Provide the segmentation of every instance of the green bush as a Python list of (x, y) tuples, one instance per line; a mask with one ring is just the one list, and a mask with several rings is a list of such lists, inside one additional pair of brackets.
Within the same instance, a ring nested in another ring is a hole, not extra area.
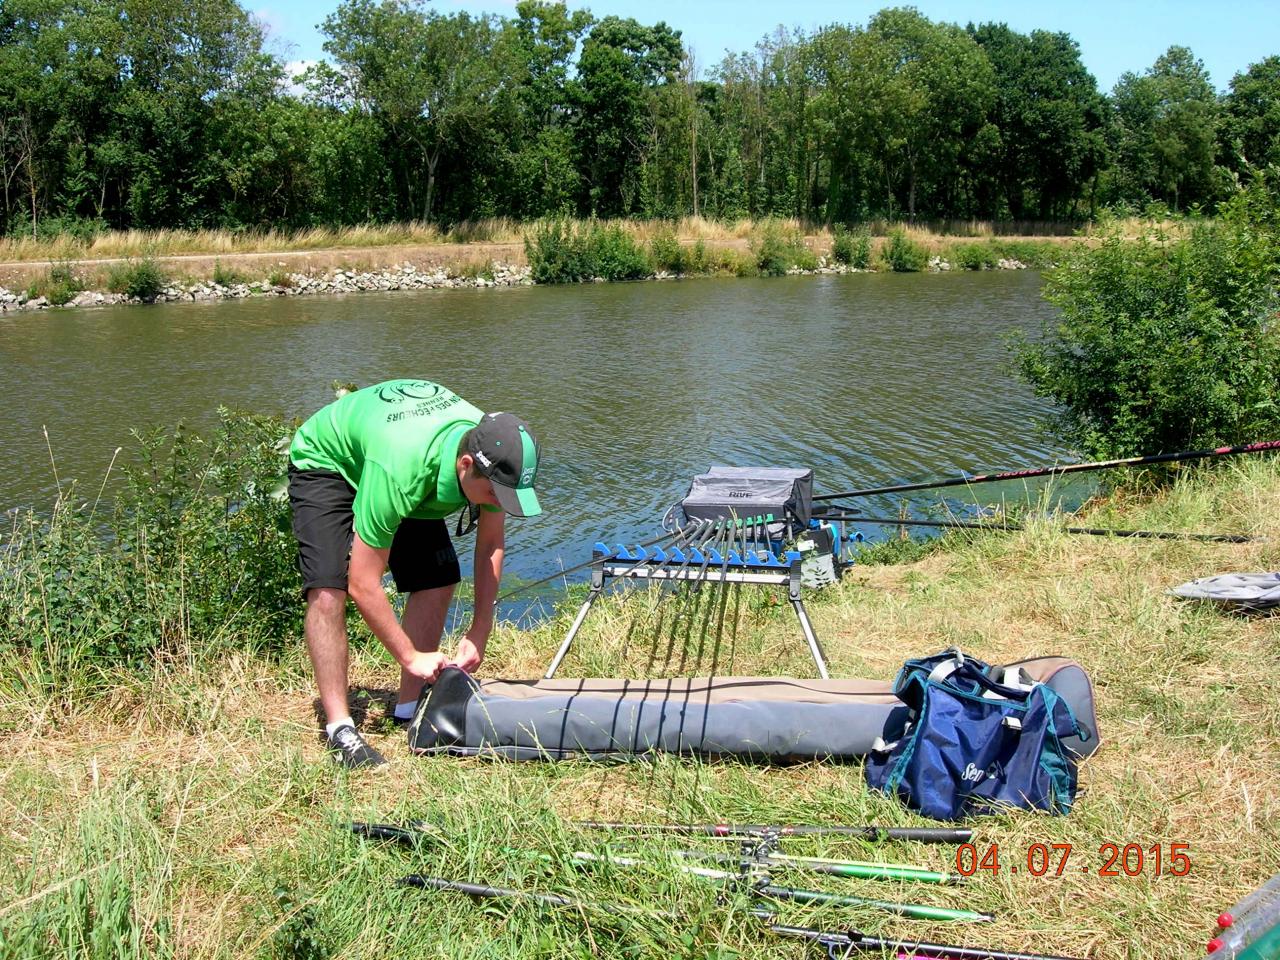
[(1056, 266), (1063, 256), (1063, 247), (1050, 241), (1010, 239), (994, 239), (988, 242), (997, 258), (1016, 260), (1029, 267), (1046, 268)]
[(1118, 457), (1235, 443), (1272, 437), (1280, 430), (1277, 388), (1280, 383), (1280, 342), (1276, 322), (1280, 298), (1280, 200), (1274, 183), (1259, 180), (1227, 205), (1219, 222), (1197, 224), (1185, 240), (1157, 237), (1132, 240), (1112, 231), (1096, 249), (1079, 244), (1066, 254), (1063, 266), (1049, 275), (1045, 297), (1062, 310), (1038, 341), (1014, 340), (1017, 370), (1037, 393), (1055, 402), (1060, 412), (1048, 421), (1049, 429), (1089, 457)]
[(620, 226), (604, 227), (594, 225), (587, 232), (586, 241), (589, 259), (593, 264), (594, 275), (608, 281), (633, 280), (651, 276), (653, 269), (646, 254), (631, 235)]
[(653, 269), (646, 255), (629, 233), (618, 226), (608, 227), (596, 224), (577, 230), (563, 221), (552, 221), (541, 225), (524, 241), (534, 283), (566, 283), (587, 281), (599, 278), (606, 280), (623, 280), (638, 279), (652, 274)]
[(869, 234), (865, 230), (851, 231), (842, 226), (837, 226), (833, 237), (832, 256), (834, 261), (856, 269), (868, 269), (871, 258), (871, 242)]
[(883, 261), (888, 268), (895, 272), (917, 272), (923, 270), (928, 262), (928, 253), (924, 247), (907, 237), (903, 231), (897, 230), (891, 232), (882, 252)]
[(38, 222), (36, 233), (38, 239), (47, 241), (67, 238), (88, 245), (101, 234), (109, 230), (108, 224), (100, 218), (88, 218), (71, 215), (47, 217)]
[(688, 273), (688, 262), (684, 248), (680, 243), (674, 229), (668, 225), (663, 225), (649, 241), (649, 257), (655, 269), (678, 274)]
[(71, 301), (77, 294), (85, 289), (85, 284), (74, 268), (71, 262), (53, 264), (45, 277), (32, 284), (28, 289), (28, 297), (32, 299), (43, 296), (54, 306), (61, 306)]
[(301, 609), (288, 504), (283, 494), (289, 428), (274, 418), (230, 414), (223, 409), (217, 434), (205, 441), (183, 429), (141, 436), (115, 501), (89, 505), (64, 495), (46, 516), (29, 510), (12, 518), (0, 560), (0, 651), (30, 656), (50, 686), (87, 670), (144, 665), (158, 652), (196, 648), (206, 653), (224, 643), (279, 649), (295, 635)]
[(248, 276), (231, 268), (224, 267), (219, 260), (216, 259), (213, 272), (212, 279), (215, 284), (225, 287), (231, 287), (236, 285), (248, 283)]
[(112, 267), (108, 275), (108, 288), (111, 292), (146, 301), (153, 300), (164, 288), (168, 281), (165, 274), (152, 258), (148, 257), (138, 261), (130, 260)]
[(990, 245), (984, 242), (955, 243), (948, 252), (947, 259), (954, 268), (974, 270), (994, 269), (997, 265), (999, 258)]
[(268, 281), (273, 287), (290, 288), (295, 284), (292, 275), (287, 271), (278, 267), (270, 273), (268, 277)]
[(802, 235), (797, 231), (786, 228), (776, 221), (770, 220), (765, 223), (751, 240), (751, 248), (754, 256), (756, 269), (762, 276), (781, 276), (793, 268), (812, 270), (817, 268), (817, 256), (806, 246)]

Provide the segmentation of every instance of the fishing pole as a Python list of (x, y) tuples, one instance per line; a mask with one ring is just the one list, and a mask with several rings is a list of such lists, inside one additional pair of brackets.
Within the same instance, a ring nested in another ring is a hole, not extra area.
[[(596, 562), (597, 558), (592, 559), (571, 567), (559, 571), (549, 576), (520, 586), (496, 598), (494, 604), (531, 589), (587, 567)], [(660, 537), (638, 544), (638, 547), (647, 547), (659, 544), (665, 541), (674, 539), (680, 535), (682, 531), (678, 529), (675, 531), (669, 532)]]
[[(936, 921), (981, 922), (993, 920), (994, 915), (973, 910), (931, 906), (922, 904), (900, 903), (828, 892), (802, 889), (774, 884), (767, 873), (760, 874), (758, 879), (754, 878), (750, 870), (730, 871), (691, 866), (686, 864), (673, 864), (679, 872), (705, 879), (733, 883), (747, 883), (752, 893), (773, 899), (803, 903), (876, 909), (910, 918)], [(573, 861), (581, 863), (600, 862), (626, 867), (643, 867), (656, 865), (650, 860), (613, 854), (599, 854), (580, 851), (572, 854)], [(759, 866), (748, 861), (743, 863), (744, 868)]]
[(1121, 467), (1183, 461), (1213, 457), (1280, 450), (1280, 439), (1248, 444), (1195, 451), (1189, 451), (1047, 467), (1037, 467), (999, 473), (992, 473), (941, 480), (935, 480), (848, 491), (840, 493), (812, 496), (814, 502), (955, 486), (969, 485), (1006, 480), (1030, 478)]
[[(1205, 542), (1238, 543), (1264, 542), (1266, 538), (1237, 535), (1075, 527), (1062, 527), (1062, 532), (1079, 535), (1108, 536), (1120, 538), (1135, 538)], [(888, 526), (916, 526), (979, 530), (1007, 531), (1014, 532), (1027, 529), (1023, 524), (1004, 522), (988, 522), (953, 520), (925, 520), (894, 518), (878, 518), (861, 515), (853, 516), (824, 514), (823, 519), (858, 522)]]
[(677, 915), (672, 912), (635, 907), (627, 905), (583, 901), (557, 894), (492, 886), (462, 881), (453, 881), (438, 877), (419, 874), (412, 874), (399, 879), (398, 884), (425, 889), (443, 890), (464, 893), (477, 898), (521, 899), (550, 906), (563, 907), (615, 914), (622, 913), (669, 919), (676, 919)]
[[(887, 953), (891, 955), (944, 960), (1073, 960), (1066, 957), (1023, 952), (1016, 952), (977, 947), (967, 947), (919, 941), (905, 941), (877, 938), (853, 929), (842, 931), (827, 931), (811, 928), (769, 922), (767, 929), (780, 936), (806, 939), (826, 946), (831, 960), (843, 960), (855, 951)], [(771, 921), (772, 915), (764, 912), (754, 912), (761, 918)]]
[(746, 859), (765, 864), (802, 869), (811, 872), (861, 879), (882, 879), (953, 885), (962, 883), (964, 878), (958, 875), (911, 865), (868, 861), (856, 861), (827, 858), (784, 855), (773, 851), (748, 848), (744, 855), (691, 850), (672, 851), (675, 856), (719, 862), (741, 862)]
[(682, 835), (700, 835), (720, 837), (741, 837), (830, 836), (851, 837), (876, 842), (888, 840), (903, 840), (933, 843), (961, 844), (972, 840), (972, 830), (965, 828), (897, 828), (880, 826), (812, 825), (764, 825), (719, 823), (697, 824), (652, 824), (588, 821), (579, 821), (574, 824), (581, 828), (620, 831), (666, 833)]

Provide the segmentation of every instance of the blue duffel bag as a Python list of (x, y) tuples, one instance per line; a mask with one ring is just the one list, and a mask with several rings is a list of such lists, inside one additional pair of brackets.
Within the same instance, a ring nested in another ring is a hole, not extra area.
[(1011, 807), (1039, 809), (1062, 815), (1070, 811), (1077, 789), (1076, 755), (1062, 742), (1066, 738), (1088, 739), (1090, 734), (1076, 719), (1067, 703), (1045, 683), (1032, 682), (1018, 667), (995, 668), (953, 649), (931, 657), (906, 661), (895, 682), (894, 692), (909, 709), (906, 725), (893, 743), (878, 741), (865, 766), (869, 787), (901, 798), (909, 807), (937, 820), (954, 820)]

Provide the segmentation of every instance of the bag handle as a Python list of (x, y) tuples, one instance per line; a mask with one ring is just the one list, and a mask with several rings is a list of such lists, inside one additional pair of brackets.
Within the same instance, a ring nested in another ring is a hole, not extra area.
[(1007, 686), (992, 679), (970, 662), (966, 661), (957, 665), (955, 669), (947, 679), (952, 679), (957, 675), (976, 681), (984, 690), (1009, 700), (1025, 701), (1030, 691), (1017, 687)]

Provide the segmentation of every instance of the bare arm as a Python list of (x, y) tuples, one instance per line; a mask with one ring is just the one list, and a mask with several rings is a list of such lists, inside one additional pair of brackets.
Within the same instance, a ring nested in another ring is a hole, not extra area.
[(426, 654), (417, 651), (398, 620), (382, 585), (382, 577), (387, 568), (391, 548), (376, 548), (366, 544), (356, 532), (353, 538), (348, 579), (348, 592), (368, 626), (400, 665), (413, 675), (432, 682), (447, 659), (437, 653)]
[(474, 607), (471, 625), (459, 645), (453, 663), (469, 671), (474, 670), (483, 659), (485, 648), (494, 623), (494, 606), (500, 583), (505, 550), (505, 513), (481, 511), (477, 531), (474, 566)]

